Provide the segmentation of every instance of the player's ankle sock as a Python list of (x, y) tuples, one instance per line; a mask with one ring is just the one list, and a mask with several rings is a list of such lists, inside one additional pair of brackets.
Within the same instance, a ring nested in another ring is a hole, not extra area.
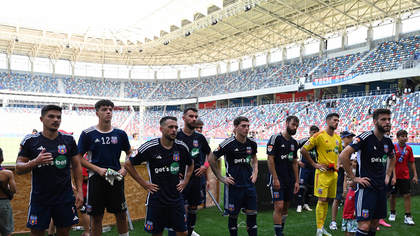
[(282, 218), (282, 226), (284, 230), (286, 220), (288, 216), (289, 215), (283, 215)]
[(328, 209), (328, 202), (318, 201), (316, 208), (316, 218), (317, 228), (323, 228), (323, 227), (326, 217)]
[(303, 196), (305, 191), (304, 188), (300, 187), (302, 188), (299, 188), (299, 191), (297, 197), (297, 205), (301, 205), (302, 207), (303, 203)]
[(129, 236), (129, 232), (125, 232), (127, 233), (119, 234), (119, 236)]
[(274, 224), (274, 228), (275, 234), (277, 236), (283, 236), (283, 226), (279, 224)]
[(407, 217), (410, 217), (411, 215), (411, 213), (409, 212), (407, 213), (405, 213), (406, 218)]
[(170, 229), (168, 229), (168, 236), (176, 236), (176, 232), (174, 230)]
[(228, 226), (230, 234), (230, 236), (236, 236), (238, 235), (237, 222), (237, 216), (231, 217), (233, 216), (229, 216), (228, 219)]
[(187, 224), (188, 232), (188, 236), (192, 236), (191, 235), (193, 231), (195, 226), (197, 214), (196, 216), (196, 210), (189, 209), (187, 216)]
[(396, 214), (396, 210), (392, 210), (390, 211), (392, 215), (393, 213), (395, 215)]
[(257, 219), (256, 221), (257, 216), (256, 213), (254, 214), (248, 214), (246, 218), (247, 229), (248, 233), (249, 236), (257, 236)]
[(358, 228), (356, 231), (356, 232), (355, 236), (365, 236), (369, 235), (367, 231), (362, 230)]

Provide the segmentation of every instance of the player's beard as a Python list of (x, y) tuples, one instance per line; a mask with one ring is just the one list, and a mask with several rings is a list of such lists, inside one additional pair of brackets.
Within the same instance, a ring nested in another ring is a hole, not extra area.
[(286, 129), (288, 134), (291, 136), (295, 135), (297, 131), (295, 128), (295, 130), (291, 129), (288, 127)]
[(331, 126), (329, 126), (330, 129), (334, 131), (335, 131), (337, 127)]
[(194, 130), (195, 128), (194, 123), (188, 123), (186, 124), (187, 126), (190, 130)]
[(380, 131), (380, 132), (385, 134), (386, 133), (390, 130), (388, 129), (387, 131), (384, 126), (376, 125), (377, 130)]

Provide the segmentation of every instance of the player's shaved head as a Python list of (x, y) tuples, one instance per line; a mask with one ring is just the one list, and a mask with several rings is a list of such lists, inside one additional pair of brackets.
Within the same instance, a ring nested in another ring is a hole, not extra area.
[(172, 116), (164, 116), (166, 117), (162, 117), (159, 122), (160, 124), (160, 126), (164, 126), (167, 120), (170, 120), (177, 121), (177, 118)]

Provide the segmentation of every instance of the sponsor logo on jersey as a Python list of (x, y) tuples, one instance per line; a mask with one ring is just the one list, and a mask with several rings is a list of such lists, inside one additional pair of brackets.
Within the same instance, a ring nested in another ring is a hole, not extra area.
[(65, 145), (59, 145), (57, 146), (58, 150), (58, 153), (61, 154), (66, 154), (67, 150)]
[(248, 146), (246, 148), (246, 152), (247, 154), (251, 154), (252, 152), (252, 148)]
[(290, 152), (288, 155), (288, 160), (291, 161), (292, 161), (294, 156), (293, 153), (294, 152)]
[(268, 145), (267, 147), (267, 151), (270, 152), (272, 151), (273, 147), (272, 145)]
[(66, 167), (67, 165), (67, 157), (63, 155), (60, 155), (56, 157), (54, 161), (54, 165), (59, 169), (62, 169)]
[(118, 142), (118, 138), (115, 136), (111, 136), (111, 143), (113, 144), (117, 144)]
[(191, 151), (191, 155), (193, 158), (199, 154), (199, 149), (197, 148), (193, 148)]
[(383, 155), (382, 157), (371, 157), (371, 163), (380, 163), (385, 164), (387, 161), (387, 155)]
[(179, 152), (174, 152), (173, 157), (173, 161), (177, 162), (181, 159), (180, 158)]
[(180, 169), (179, 164), (178, 162), (173, 162), (170, 166), (170, 170), (171, 174), (177, 175), (178, 174)]
[(198, 147), (199, 145), (198, 140), (193, 140), (193, 145), (194, 147)]
[(364, 218), (368, 218), (369, 216), (369, 210), (367, 209), (363, 209), (362, 212), (362, 217)]

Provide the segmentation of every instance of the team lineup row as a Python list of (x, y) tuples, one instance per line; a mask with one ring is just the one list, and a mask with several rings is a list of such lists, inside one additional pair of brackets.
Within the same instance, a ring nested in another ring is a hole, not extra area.
[[(197, 206), (202, 202), (201, 181), (209, 166), (219, 180), (225, 184), (225, 209), (229, 215), (228, 224), (230, 235), (238, 235), (237, 217), (241, 209), (245, 210), (248, 235), (257, 235), (257, 194), (254, 185), (258, 177), (257, 144), (253, 139), (248, 138), (249, 120), (241, 115), (234, 120), (234, 135), (220, 143), (217, 149), (212, 152), (204, 136), (196, 131), (198, 112), (195, 108), (187, 108), (183, 114), (184, 127), (179, 129), (176, 117), (166, 116), (160, 120), (161, 137), (146, 142), (136, 150), (132, 150), (126, 133), (111, 126), (114, 104), (108, 100), (100, 100), (95, 105), (98, 124), (82, 131), (77, 145), (72, 136), (58, 131), (61, 121), (61, 107), (50, 105), (41, 108), (41, 119), (44, 131), (26, 136), (22, 141), (16, 164), (16, 172), (20, 174), (32, 171), (32, 188), (27, 227), (31, 229), (31, 235), (43, 235), (52, 218), (57, 228), (58, 235), (69, 235), (70, 227), (78, 222), (77, 209), (83, 206), (91, 217), (91, 235), (101, 235), (104, 210), (115, 214), (119, 235), (128, 235), (128, 229), (123, 177), (128, 173), (148, 192), (145, 231), (160, 236), (166, 227), (172, 235), (193, 235), (197, 215)], [(298, 142), (293, 138), (299, 125), (299, 117), (289, 115), (286, 120), (286, 129), (271, 137), (267, 145), (268, 165), (270, 173), (270, 186), (274, 209), (273, 218), (275, 235), (282, 235), (287, 216), (287, 210), (294, 194), (299, 193), (298, 157), (296, 152), (300, 149), (304, 161), (315, 169), (314, 194), (318, 199), (316, 210), (317, 235), (328, 235), (323, 226), (328, 209), (327, 198), (336, 198), (338, 159), (342, 163), (351, 185), (358, 184), (354, 189), (354, 212), (358, 223), (356, 235), (374, 235), (378, 220), (386, 217), (386, 200), (385, 187), (388, 183), (395, 164), (393, 142), (384, 134), (391, 129), (391, 112), (386, 109), (377, 109), (373, 114), (374, 130), (365, 132), (343, 146), (342, 138), (334, 132), (339, 124), (339, 115), (335, 113), (327, 115), (325, 129), (312, 135), (306, 142)], [(134, 166), (146, 162), (150, 180), (146, 181), (137, 172)], [(84, 200), (82, 188), (82, 166), (88, 168), (87, 195)], [(357, 151), (358, 174), (353, 172), (350, 161), (350, 155)], [(217, 161), (223, 155), (225, 159), (226, 177), (222, 176)], [(124, 166), (118, 161), (122, 150), (127, 156)], [(73, 193), (70, 171), (73, 171), (75, 191)], [(88, 158), (82, 158), (86, 153)]]

